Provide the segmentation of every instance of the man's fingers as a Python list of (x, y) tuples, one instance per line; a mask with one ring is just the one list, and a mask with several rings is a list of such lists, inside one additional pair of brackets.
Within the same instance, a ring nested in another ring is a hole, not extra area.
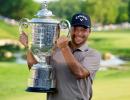
[(28, 44), (28, 35), (27, 37), (26, 33), (22, 32), (22, 34), (20, 34), (19, 40), (21, 43), (22, 44), (26, 47)]
[(27, 34), (26, 33), (22, 31), (22, 35), (23, 34), (27, 36)]

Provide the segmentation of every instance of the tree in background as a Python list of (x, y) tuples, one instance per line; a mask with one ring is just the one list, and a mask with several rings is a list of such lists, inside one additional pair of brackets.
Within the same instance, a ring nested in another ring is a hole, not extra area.
[(128, 20), (128, 13), (127, 9), (128, 5), (128, 0), (105, 0), (107, 1), (101, 0), (70, 0), (72, 1), (64, 0), (60, 0), (56, 2), (51, 2), (49, 6), (50, 10), (51, 9), (55, 15), (61, 18), (67, 18), (69, 21), (71, 17), (74, 13), (79, 12), (83, 12), (89, 14), (91, 16), (93, 23), (100, 23), (105, 24), (116, 23), (120, 23)]
[(85, 0), (85, 2), (83, 6), (84, 6), (85, 12), (90, 14), (94, 23), (101, 23), (106, 24), (115, 23), (118, 13), (118, 9), (121, 2), (121, 0), (105, 0), (107, 1), (101, 0)]
[(61, 0), (54, 2), (50, 2), (49, 4), (49, 8), (47, 9), (50, 9), (53, 13), (55, 15), (60, 18), (64, 18), (70, 20), (73, 14), (77, 12), (81, 12), (81, 8), (79, 8), (83, 5), (81, 5), (83, 1), (81, 0), (68, 0), (70, 1), (66, 0)]
[(31, 18), (36, 12), (39, 8), (39, 4), (38, 4), (32, 0), (0, 0), (1, 7), (0, 5), (1, 9), (0, 10), (0, 14), (7, 17), (16, 19), (20, 19), (24, 17), (26, 17)]
[[(48, 9), (50, 9), (56, 17), (63, 18), (70, 20), (73, 14), (77, 12), (83, 12), (90, 15), (92, 19), (92, 22), (95, 23), (109, 24), (114, 23), (120, 23), (128, 21), (128, 18), (130, 23), (130, 0), (105, 0), (107, 1), (101, 0), (64, 0), (58, 0), (54, 2), (49, 2)], [(39, 9), (40, 8), (40, 4), (37, 3), (32, 0), (0, 0), (1, 7), (0, 11), (0, 15), (2, 15), (8, 17), (18, 19), (22, 19), (20, 18), (26, 17), (30, 18), (34, 17), (34, 16)]]
[(128, 20), (130, 23), (130, 0), (128, 2), (128, 18), (129, 16)]
[(118, 15), (117, 16), (116, 23), (118, 23), (127, 22), (128, 20), (128, 10), (129, 12), (128, 7), (129, 3), (128, 5), (128, 0), (122, 0), (122, 4), (121, 2), (118, 10)]

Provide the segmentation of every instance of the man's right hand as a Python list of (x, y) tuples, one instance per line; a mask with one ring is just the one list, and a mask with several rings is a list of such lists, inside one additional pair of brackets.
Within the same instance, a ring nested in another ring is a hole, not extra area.
[(21, 43), (26, 47), (28, 47), (28, 35), (27, 37), (26, 33), (22, 32), (20, 35), (19, 39), (20, 43)]

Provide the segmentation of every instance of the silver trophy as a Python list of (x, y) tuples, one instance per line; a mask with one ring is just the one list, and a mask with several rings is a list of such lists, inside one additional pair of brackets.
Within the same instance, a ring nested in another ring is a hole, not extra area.
[[(38, 63), (33, 65), (30, 70), (30, 76), (28, 80), (28, 87), (26, 90), (29, 92), (41, 92), (45, 93), (50, 92), (55, 92), (56, 90), (56, 84), (55, 71), (53, 67), (46, 62), (46, 57), (52, 56), (51, 55), (51, 53), (53, 49), (55, 46), (56, 39), (60, 36), (60, 29), (63, 29), (68, 30), (68, 36), (69, 34), (70, 29), (70, 25), (69, 21), (65, 20), (63, 20), (59, 21), (51, 17), (53, 17), (54, 16), (51, 11), (47, 9), (47, 5), (45, 1), (42, 6), (42, 9), (36, 14), (38, 18), (33, 18), (30, 20), (26, 18), (21, 19), (19, 23), (19, 25), (20, 33), (28, 30), (26, 29), (30, 28), (31, 31), (27, 31), (31, 33), (32, 34), (27, 34), (29, 38), (29, 48), (31, 49), (34, 56), (38, 62)], [(28, 32), (24, 32), (26, 33)]]

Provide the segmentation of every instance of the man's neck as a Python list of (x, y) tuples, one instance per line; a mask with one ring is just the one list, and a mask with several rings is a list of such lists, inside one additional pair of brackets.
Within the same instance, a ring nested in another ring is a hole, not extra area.
[(73, 48), (73, 50), (78, 48), (84, 44), (80, 45), (78, 45), (74, 44), (71, 40), (69, 44), (69, 45), (72, 50)]

